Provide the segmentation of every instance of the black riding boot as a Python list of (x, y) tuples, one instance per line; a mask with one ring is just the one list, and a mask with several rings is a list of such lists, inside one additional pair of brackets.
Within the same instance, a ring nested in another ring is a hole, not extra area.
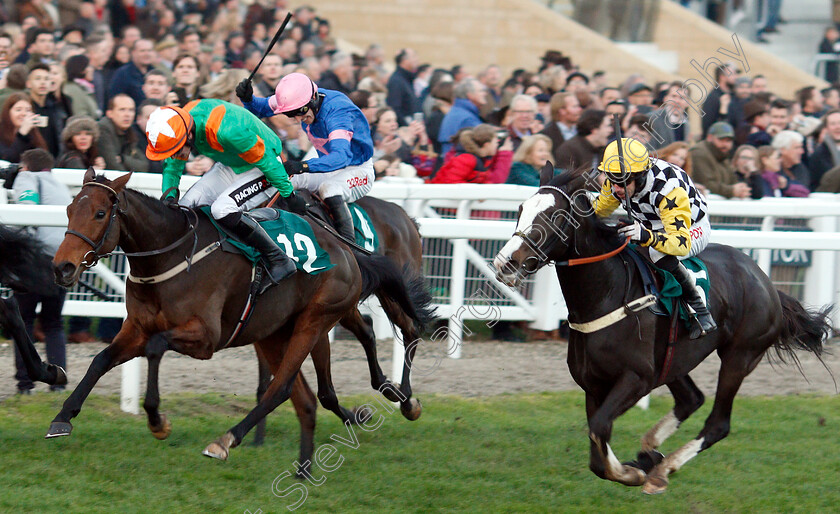
[(341, 196), (332, 196), (323, 200), (332, 213), (336, 230), (341, 236), (352, 242), (355, 242), (355, 236), (352, 218), (349, 208), (344, 200)]
[(695, 313), (695, 322), (691, 328), (690, 339), (697, 339), (717, 329), (717, 326), (701, 294), (696, 288), (696, 282), (694, 277), (683, 265), (676, 257), (669, 256), (660, 260), (656, 265), (672, 273), (675, 278), (682, 288), (682, 298)]
[(283, 252), (258, 223), (248, 216), (242, 213), (235, 213), (216, 220), (242, 242), (257, 249), (261, 255), (271, 281), (276, 284), (296, 272), (295, 263)]

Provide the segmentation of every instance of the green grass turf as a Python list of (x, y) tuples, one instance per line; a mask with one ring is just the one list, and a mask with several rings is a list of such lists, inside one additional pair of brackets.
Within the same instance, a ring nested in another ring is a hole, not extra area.
[[(307, 498), (296, 512), (417, 512), (440, 511), (489, 512), (836, 512), (840, 503), (840, 411), (837, 397), (799, 396), (737, 399), (730, 436), (693, 460), (674, 476), (665, 495), (647, 497), (639, 490), (600, 480), (588, 470), (588, 443), (582, 393), (570, 393), (522, 394), (476, 399), (440, 396), (422, 397), (425, 412), (418, 422), (406, 422), (398, 412), (381, 412), (381, 427), (369, 432), (354, 428), (359, 447), (353, 450), (333, 440), (350, 436), (334, 415), (319, 409), (316, 445), (332, 444), (338, 450), (326, 464), (339, 467), (328, 474), (315, 466), (312, 475), (321, 485), (286, 478), (271, 484), (286, 471), (293, 472), (298, 452), (299, 428), (291, 407), (285, 404), (269, 418), (267, 444), (259, 449), (250, 445), (252, 435), (223, 462), (203, 457), (200, 450), (240, 420), (251, 406), (250, 399), (219, 394), (164, 396), (161, 408), (173, 424), (173, 433), (165, 442), (154, 439), (146, 427), (145, 417), (120, 413), (116, 397), (92, 396), (74, 422), (73, 436), (46, 441), (42, 437), (66, 395), (44, 394), (11, 398), (0, 406), (0, 512), (283, 512), (301, 496), (296, 491), (283, 498), (273, 494), (298, 484), (293, 491), (306, 489)], [(634, 458), (640, 436), (671, 408), (670, 398), (654, 398), (649, 411), (634, 409), (618, 420), (613, 433), (613, 449), (622, 461)], [(670, 452), (696, 435), (710, 409), (711, 399), (663, 447)], [(343, 400), (347, 406), (373, 401), (376, 393)]]

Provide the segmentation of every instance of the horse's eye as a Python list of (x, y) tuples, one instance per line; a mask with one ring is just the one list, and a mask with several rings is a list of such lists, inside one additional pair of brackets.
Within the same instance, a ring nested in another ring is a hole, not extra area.
[(98, 219), (103, 219), (106, 215), (105, 211), (103, 210), (98, 210), (95, 215), (95, 218)]

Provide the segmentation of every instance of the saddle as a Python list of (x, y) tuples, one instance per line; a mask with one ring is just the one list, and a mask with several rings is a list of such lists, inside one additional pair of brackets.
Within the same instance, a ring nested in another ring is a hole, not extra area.
[[(675, 306), (675, 300), (679, 300), (679, 318), (688, 324), (690, 320), (690, 311), (687, 305), (680, 299), (682, 291), (675, 278), (669, 273), (657, 267), (643, 252), (639, 252), (634, 245), (629, 245), (620, 255), (627, 255), (637, 268), (642, 279), (645, 295), (653, 294), (659, 300), (648, 308), (654, 315), (665, 316), (671, 316)], [(708, 270), (704, 263), (696, 256), (682, 261), (683, 265), (694, 274), (698, 285), (702, 287), (708, 299), (710, 285), (708, 277)]]

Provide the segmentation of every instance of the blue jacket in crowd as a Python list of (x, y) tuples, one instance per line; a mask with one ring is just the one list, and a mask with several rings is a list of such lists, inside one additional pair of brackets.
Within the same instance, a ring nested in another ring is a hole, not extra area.
[(453, 106), (443, 119), (440, 129), (438, 139), (442, 146), (442, 155), (446, 155), (451, 147), (450, 139), (462, 128), (473, 127), (481, 123), (478, 107), (469, 100), (464, 98), (456, 98)]

